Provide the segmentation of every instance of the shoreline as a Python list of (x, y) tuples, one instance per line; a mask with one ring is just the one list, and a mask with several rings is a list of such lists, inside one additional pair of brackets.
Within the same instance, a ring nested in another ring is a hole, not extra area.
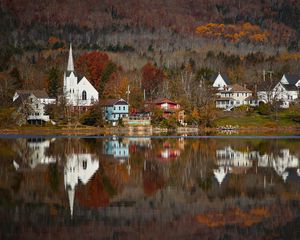
[(160, 128), (156, 127), (150, 128), (140, 128), (132, 130), (132, 128), (126, 127), (106, 128), (86, 127), (68, 128), (64, 127), (55, 129), (51, 128), (38, 126), (39, 127), (19, 128), (14, 128), (0, 129), (0, 135), (50, 135), (73, 136), (94, 136), (98, 135), (109, 136), (113, 135), (126, 136), (164, 136), (168, 135), (173, 136), (180, 135), (192, 136), (233, 135), (285, 135), (290, 134), (288, 135), (300, 134), (300, 126), (294, 127), (279, 127), (275, 128), (267, 127), (262, 127), (258, 128), (252, 127), (242, 127), (237, 129), (227, 130), (221, 130), (217, 128), (203, 128), (189, 127), (173, 129)]

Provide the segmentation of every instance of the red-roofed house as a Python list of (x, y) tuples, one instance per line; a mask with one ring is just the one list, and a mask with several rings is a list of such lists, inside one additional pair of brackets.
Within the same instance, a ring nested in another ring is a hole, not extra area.
[(145, 102), (145, 109), (151, 111), (152, 111), (156, 108), (157, 109), (161, 109), (163, 112), (163, 117), (167, 118), (175, 114), (177, 114), (178, 121), (182, 124), (184, 124), (184, 110), (182, 110), (180, 104), (171, 100), (167, 98), (160, 98), (162, 99), (157, 99), (153, 101), (151, 101)]

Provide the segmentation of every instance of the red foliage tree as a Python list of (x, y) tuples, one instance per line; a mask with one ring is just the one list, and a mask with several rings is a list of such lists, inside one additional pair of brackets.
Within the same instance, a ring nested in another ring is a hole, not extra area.
[(76, 70), (81, 74), (85, 76), (92, 83), (94, 87), (98, 88), (99, 87), (103, 72), (105, 68), (110, 61), (108, 55), (105, 53), (100, 52), (96, 51), (92, 51), (94, 52), (86, 53), (84, 54), (79, 57), (76, 62)]
[(142, 86), (145, 90), (149, 98), (150, 97), (154, 97), (162, 83), (165, 77), (163, 71), (150, 63), (148, 63), (142, 67)]

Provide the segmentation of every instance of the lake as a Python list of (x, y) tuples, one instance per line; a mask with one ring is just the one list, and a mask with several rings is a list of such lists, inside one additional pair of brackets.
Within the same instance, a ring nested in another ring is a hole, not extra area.
[(211, 137), (105, 137), (17, 136), (1, 135), (0, 143), (0, 239), (168, 239), (300, 239), (300, 138), (296, 136), (272, 137)]

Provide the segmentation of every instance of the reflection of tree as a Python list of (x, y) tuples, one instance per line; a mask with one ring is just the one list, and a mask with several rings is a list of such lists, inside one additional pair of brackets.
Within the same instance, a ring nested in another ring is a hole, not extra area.
[(52, 190), (56, 192), (59, 188), (60, 181), (59, 176), (58, 162), (54, 162), (56, 163), (49, 164), (48, 167), (48, 171), (49, 183)]
[(76, 197), (79, 201), (79, 203), (83, 206), (92, 208), (103, 207), (108, 206), (109, 204), (110, 193), (114, 192), (114, 190), (109, 180), (100, 173), (100, 171), (97, 171), (95, 175), (92, 178), (87, 185), (83, 185), (79, 186), (76, 192)]
[(164, 184), (164, 178), (162, 172), (163, 171), (160, 171), (159, 167), (156, 162), (148, 161), (146, 163), (146, 169), (143, 173), (143, 185), (145, 194), (149, 196), (154, 195), (159, 189), (163, 188)]

